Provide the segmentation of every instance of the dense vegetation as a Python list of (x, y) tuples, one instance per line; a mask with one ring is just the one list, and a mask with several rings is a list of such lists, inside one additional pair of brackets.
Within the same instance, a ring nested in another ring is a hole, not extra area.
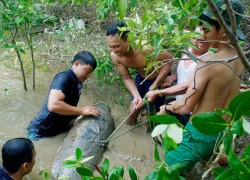
[[(207, 4), (207, 1), (195, 0), (171, 0), (167, 1), (163, 0), (156, 1), (148, 0), (63, 0), (55, 2), (51, 0), (0, 0), (1, 19), (0, 22), (0, 33), (1, 51), (5, 52), (7, 60), (10, 61), (9, 66), (12, 66), (13, 58), (8, 54), (13, 49), (18, 60), (23, 81), (24, 90), (27, 90), (25, 74), (32, 70), (33, 80), (33, 89), (35, 89), (35, 71), (46, 67), (46, 60), (65, 63), (68, 56), (72, 56), (75, 52), (83, 48), (91, 50), (98, 59), (98, 66), (95, 73), (99, 86), (115, 84), (113, 83), (121, 84), (121, 78), (114, 69), (109, 57), (108, 49), (106, 48), (104, 36), (105, 25), (110, 22), (116, 20), (123, 20), (127, 22), (128, 28), (122, 30), (130, 30), (129, 37), (129, 41), (134, 49), (136, 45), (134, 40), (147, 40), (148, 45), (152, 46), (155, 50), (154, 54), (149, 55), (156, 57), (162, 51), (167, 49), (179, 60), (182, 51), (193, 45), (189, 39), (200, 35), (192, 31), (200, 22), (198, 18)], [(250, 146), (249, 144), (240, 157), (235, 154), (232, 147), (234, 134), (240, 136), (250, 133), (250, 122), (248, 121), (250, 108), (249, 104), (250, 92), (245, 92), (240, 94), (234, 98), (226, 109), (218, 109), (214, 112), (203, 113), (194, 117), (193, 123), (196, 128), (202, 131), (204, 126), (207, 127), (204, 133), (211, 134), (223, 133), (223, 138), (216, 145), (214, 154), (207, 163), (205, 176), (212, 171), (216, 179), (234, 178), (239, 179), (247, 179), (250, 175)], [(154, 116), (149, 119), (166, 125), (156, 127), (152, 136), (162, 135), (163, 139), (163, 147), (165, 151), (176, 147), (182, 134), (182, 130), (177, 120), (170, 116), (167, 115), (163, 116)], [(80, 175), (85, 179), (118, 179), (123, 177), (124, 170), (123, 167), (115, 167), (109, 172), (109, 165), (108, 160), (105, 160), (100, 171), (101, 177), (93, 177), (93, 172), (83, 163), (87, 160), (82, 158), (83, 156), (81, 150), (76, 149), (76, 159), (64, 162), (66, 166), (75, 167)], [(178, 169), (182, 168), (184, 164), (179, 164), (174, 167), (169, 168), (159, 157), (157, 144), (154, 155), (157, 163), (155, 167), (155, 172), (150, 173), (145, 179), (178, 179), (182, 178), (177, 174)], [(246, 69), (249, 73), (249, 44), (242, 44), (245, 51), (239, 55), (244, 63)], [(246, 0), (245, 2), (247, 15), (244, 22), (244, 29), (248, 39), (250, 34), (249, 21), (249, 15), (250, 9), (249, 2)], [(229, 164), (226, 168), (216, 167), (216, 160), (224, 153), (228, 158)], [(131, 166), (129, 172), (131, 179), (138, 179), (135, 172)], [(221, 117), (224, 113), (231, 117), (229, 122), (225, 122)], [(157, 68), (159, 65), (152, 61), (149, 67), (153, 67)], [(175, 134), (171, 135), (169, 131), (170, 127), (175, 129)], [(41, 175), (46, 179), (48, 174), (45, 170)], [(44, 62), (39, 61), (37, 56), (43, 57)], [(81, 18), (85, 24), (81, 26), (79, 24)], [(43, 48), (44, 54), (37, 53)], [(235, 44), (240, 44), (237, 40)], [(240, 50), (242, 48), (234, 46)], [(198, 60), (193, 57), (194, 61)], [(235, 42), (234, 38), (231, 42)]]

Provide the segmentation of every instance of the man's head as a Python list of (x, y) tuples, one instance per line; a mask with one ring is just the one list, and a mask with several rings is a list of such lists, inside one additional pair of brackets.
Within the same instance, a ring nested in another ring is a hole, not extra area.
[(14, 174), (18, 172), (20, 172), (23, 176), (31, 172), (34, 166), (35, 162), (35, 157), (36, 153), (32, 141), (26, 138), (16, 138), (9, 140), (4, 144), (2, 148), (2, 152), (3, 168), (10, 174)]
[[(193, 54), (198, 56), (202, 55), (208, 51), (209, 47), (209, 43), (204, 41), (204, 38), (202, 37), (194, 37), (192, 40), (193, 44), (197, 47), (193, 47), (191, 51)], [(195, 30), (196, 33), (198, 33), (202, 34), (200, 27), (197, 27)]]
[[(216, 18), (210, 8), (207, 6), (200, 17), (201, 20), (206, 22), (210, 24), (212, 28), (212, 30), (211, 30), (202, 23), (202, 28), (204, 31), (204, 37), (208, 40), (226, 41), (227, 37), (224, 29), (222, 29)], [(244, 40), (245, 36), (244, 35), (239, 27), (242, 18), (240, 14), (244, 14), (244, 9), (242, 5), (239, 0), (229, 0), (230, 3), (232, 7), (233, 11), (235, 11), (235, 18), (237, 26), (237, 28), (236, 35), (239, 40)], [(229, 15), (224, 0), (217, 0), (215, 4), (224, 20), (227, 26), (231, 29), (231, 23)], [(216, 47), (216, 43), (211, 43), (215, 45)]]
[(80, 51), (82, 52), (78, 52), (74, 57), (72, 63), (72, 67), (74, 72), (76, 76), (80, 82), (84, 82), (94, 70), (96, 68), (97, 64), (96, 60), (92, 54), (90, 52), (86, 51)]
[(123, 31), (123, 32), (118, 29), (118, 28), (127, 27), (127, 25), (123, 22), (116, 22), (107, 26), (107, 34), (106, 32), (107, 38), (107, 42), (112, 52), (114, 52), (117, 56), (121, 57), (127, 54), (128, 50), (127, 36), (129, 32), (130, 31)]

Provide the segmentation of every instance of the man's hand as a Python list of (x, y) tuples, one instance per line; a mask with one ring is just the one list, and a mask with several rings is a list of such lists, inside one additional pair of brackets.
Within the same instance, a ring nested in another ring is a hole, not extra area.
[(151, 91), (148, 91), (145, 96), (146, 96), (149, 102), (153, 102), (156, 98), (158, 95), (158, 91), (160, 90), (155, 90)]
[(158, 113), (157, 114), (157, 115), (166, 114), (168, 113), (165, 111), (166, 105), (162, 105), (161, 107), (160, 105), (160, 109)]
[(242, 92), (250, 90), (250, 87), (249, 89), (248, 85), (244, 84), (241, 84), (240, 87), (240, 92)]
[(171, 76), (167, 76), (162, 85), (161, 88), (166, 88), (171, 86), (175, 80), (172, 75)]
[(100, 112), (96, 107), (92, 106), (83, 106), (82, 109), (81, 115), (91, 115), (96, 116), (100, 115)]
[(157, 115), (164, 114), (169, 114), (171, 111), (168, 110), (167, 105), (162, 105), (160, 108), (159, 113), (158, 111)]
[(138, 109), (142, 108), (143, 104), (143, 101), (141, 97), (134, 97), (133, 101), (132, 101), (134, 108), (134, 109)]

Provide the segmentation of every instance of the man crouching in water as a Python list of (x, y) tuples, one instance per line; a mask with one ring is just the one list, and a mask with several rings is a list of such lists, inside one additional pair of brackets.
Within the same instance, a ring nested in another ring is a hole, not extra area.
[[(235, 72), (240, 75), (244, 68), (239, 58), (236, 59), (228, 63), (227, 62), (221, 63), (213, 63), (208, 61), (216, 61), (233, 58), (238, 56), (236, 50), (229, 44), (224, 42), (228, 42), (228, 38), (224, 28), (221, 27), (214, 16), (211, 10), (207, 6), (200, 18), (200, 19), (210, 24), (212, 29), (203, 24), (201, 26), (204, 32), (204, 39), (210, 43), (210, 47), (218, 49), (217, 53), (206, 56), (202, 59), (207, 62), (199, 62), (196, 68), (196, 73), (183, 99), (173, 102), (169, 105), (165, 105), (161, 107), (160, 113), (166, 112), (165, 110), (180, 114), (187, 114), (192, 112), (191, 118), (185, 128), (188, 132), (184, 132), (183, 136), (183, 140), (179, 146), (175, 149), (166, 153), (165, 160), (170, 167), (178, 163), (186, 163), (186, 168), (182, 170), (182, 173), (186, 173), (194, 167), (195, 163), (199, 161), (201, 157), (205, 159), (212, 155), (217, 136), (206, 135), (200, 132), (194, 127), (192, 125), (192, 118), (197, 114), (205, 112), (213, 112), (217, 108), (223, 108), (227, 107), (232, 98), (238, 94), (240, 86), (241, 80), (235, 73)], [(243, 14), (244, 11), (240, 1), (230, 0), (233, 10), (237, 12), (235, 15), (237, 26), (239, 28), (239, 25), (241, 18), (238, 14)], [(230, 19), (227, 10), (222, 8), (225, 4), (223, 0), (218, 0), (216, 4), (223, 18), (228, 26), (230, 26)], [(238, 28), (237, 30), (236, 36), (239, 40), (243, 40), (244, 38), (242, 31)]]
[(40, 111), (30, 123), (27, 128), (28, 132), (28, 137), (31, 139), (37, 140), (41, 138), (54, 136), (70, 129), (70, 125), (75, 118), (80, 115), (86, 116), (90, 115), (97, 116), (101, 113), (99, 110), (93, 106), (89, 106), (77, 107), (78, 102), (81, 94), (82, 84), (91, 74), (93, 72), (97, 65), (96, 59), (94, 57), (90, 52), (86, 51), (79, 51), (74, 57), (72, 61), (72, 67), (68, 71), (64, 71), (57, 74), (52, 81), (48, 95)]

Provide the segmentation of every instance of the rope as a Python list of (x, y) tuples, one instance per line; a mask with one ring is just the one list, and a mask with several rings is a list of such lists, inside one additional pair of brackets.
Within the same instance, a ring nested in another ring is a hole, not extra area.
[(98, 142), (101, 143), (98, 145), (103, 146), (104, 146), (104, 148), (113, 136), (119, 129), (126, 121), (135, 111), (135, 109), (133, 109), (133, 110), (123, 121), (114, 131), (106, 140)]

